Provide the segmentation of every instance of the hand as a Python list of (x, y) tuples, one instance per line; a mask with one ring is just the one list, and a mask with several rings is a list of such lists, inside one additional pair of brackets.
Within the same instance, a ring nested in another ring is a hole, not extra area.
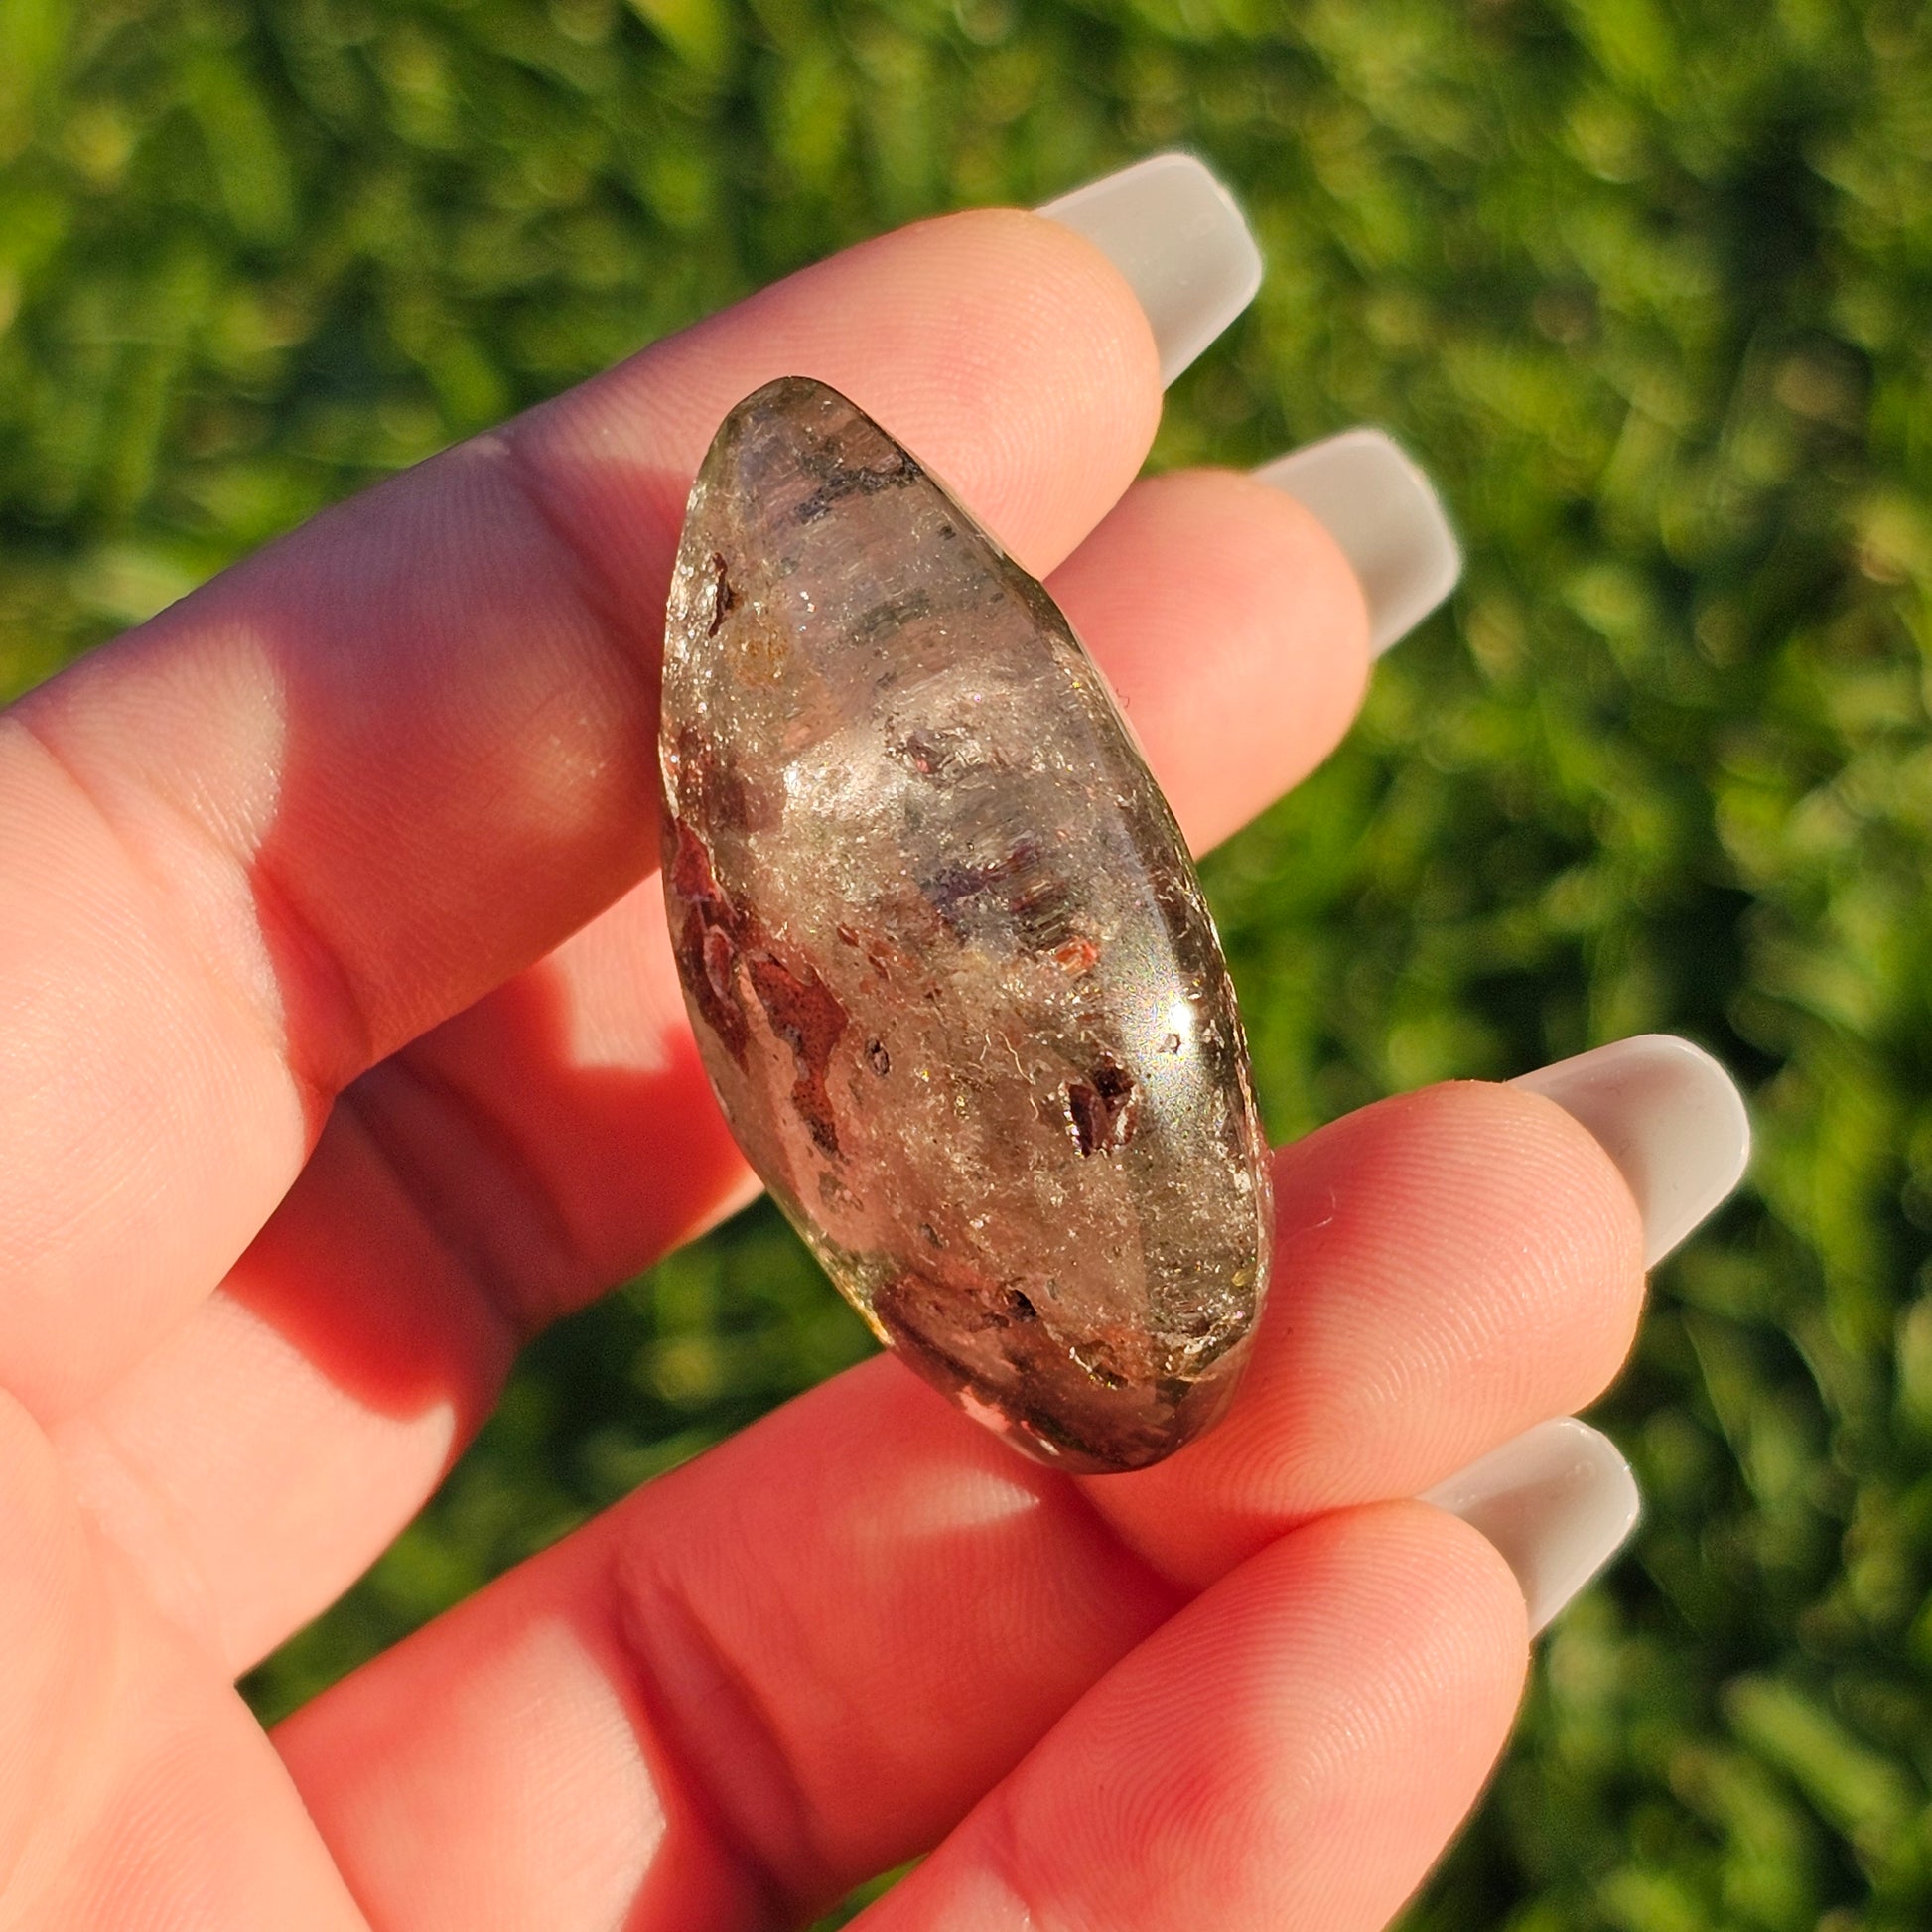
[(1034, 216), (982, 212), (864, 245), (327, 514), (28, 697), (0, 728), (0, 1923), (12, 1928), (701, 1930), (796, 1922), (864, 1876), (938, 1847), (867, 1921), (885, 1928), (1377, 1927), (1416, 1883), (1477, 1792), (1508, 1729), (1525, 1669), (1526, 1598), (1494, 1541), (1409, 1496), (1602, 1388), (1627, 1346), (1668, 1181), (1656, 1154), (1683, 1079), (1612, 1099), (1602, 1142), (1539, 1092), (1454, 1084), (1373, 1106), (1281, 1155), (1278, 1282), (1250, 1380), (1228, 1425), (1154, 1471), (1075, 1483), (1020, 1461), (887, 1358), (870, 1361), (633, 1497), (263, 1735), (232, 1678), (343, 1590), (418, 1507), (491, 1403), (519, 1340), (746, 1199), (751, 1185), (704, 1087), (668, 961), (653, 867), (654, 651), (685, 487), (716, 420), (762, 379), (803, 370), (843, 387), (931, 463), (1061, 601), (1113, 679), (1189, 835), (1210, 845), (1312, 766), (1345, 728), (1366, 676), (1369, 622), (1358, 581), (1319, 522), (1277, 489), (1214, 472), (1134, 483), (1160, 408), (1157, 345), (1128, 285), (1090, 244)]

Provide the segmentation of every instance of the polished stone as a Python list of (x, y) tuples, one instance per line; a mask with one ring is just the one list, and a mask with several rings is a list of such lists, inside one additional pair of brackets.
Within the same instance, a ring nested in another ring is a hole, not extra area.
[(1266, 1286), (1271, 1221), (1266, 1156), (1234, 995), (1183, 840), (1095, 667), (1042, 587), (1012, 562), (919, 462), (844, 397), (807, 378), (783, 378), (747, 397), (723, 422), (692, 492), (667, 615), (661, 741), (665, 886), (673, 941), (698, 1044), (747, 1159), (877, 1334), (965, 1409), (1055, 1466), (1088, 1471), (1139, 1467), (1173, 1451), (1220, 1413), (1247, 1352)]

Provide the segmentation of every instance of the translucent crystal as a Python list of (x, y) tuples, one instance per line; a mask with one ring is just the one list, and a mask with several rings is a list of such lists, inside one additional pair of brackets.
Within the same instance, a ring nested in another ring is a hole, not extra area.
[(722, 424), (691, 495), (667, 616), (661, 732), (665, 891), (679, 969), (705, 1063), (745, 1154), (828, 1271), (883, 1340), (965, 1409), (1056, 1466), (1089, 1471), (1139, 1467), (1173, 1451), (1219, 1414), (1246, 1352), (1267, 1280), (1270, 1222), (1267, 1171), (1240, 1021), (1216, 936), (1180, 834), (1093, 664), (1042, 587), (1014, 564), (915, 458), (836, 391), (786, 377), (745, 399)]

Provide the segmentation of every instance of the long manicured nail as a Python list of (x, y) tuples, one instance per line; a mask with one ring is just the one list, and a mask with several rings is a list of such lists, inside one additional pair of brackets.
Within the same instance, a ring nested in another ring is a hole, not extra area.
[(1158, 154), (1049, 202), (1035, 210), (1094, 241), (1128, 280), (1148, 316), (1159, 347), (1163, 384), (1170, 384), (1248, 307), (1260, 285), (1263, 264), (1254, 236), (1228, 190), (1199, 159), (1184, 153)]
[(1255, 471), (1256, 478), (1298, 500), (1321, 521), (1353, 565), (1369, 609), (1372, 654), (1381, 655), (1441, 604), (1454, 587), (1462, 571), (1461, 551), (1443, 505), (1427, 476), (1387, 434), (1374, 428), (1356, 428), (1297, 450)]
[(1741, 1095), (1725, 1069), (1707, 1052), (1676, 1035), (1644, 1035), (1617, 1041), (1519, 1077), (1513, 1084), (1541, 1093), (1571, 1113), (1603, 1147), (1628, 1182), (1643, 1219), (1647, 1267), (1669, 1253), (1728, 1196), (1744, 1173), (1750, 1150), (1750, 1128)]
[(1517, 1577), (1527, 1602), (1531, 1634), (1539, 1633), (1607, 1564), (1628, 1539), (1640, 1516), (1640, 1494), (1627, 1462), (1606, 1436), (1574, 1418), (1545, 1423), (1510, 1441), (1426, 1493), (1422, 1499), (1469, 1523), (1495, 1545)]

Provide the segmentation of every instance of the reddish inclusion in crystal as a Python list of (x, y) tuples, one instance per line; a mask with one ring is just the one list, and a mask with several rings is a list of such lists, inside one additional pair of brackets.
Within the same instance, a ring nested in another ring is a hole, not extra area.
[(835, 391), (787, 377), (745, 399), (724, 422), (694, 487), (667, 617), (661, 745), (667, 903), (678, 966), (706, 1066), (746, 1155), (846, 1295), (915, 1370), (1031, 1453), (1072, 1470), (1134, 1468), (1169, 1454), (1221, 1412), (1246, 1353), (1267, 1282), (1270, 1214), (1265, 1155), (1233, 992), (1183, 842), (1096, 671), (1042, 588), (1014, 565), (911, 455)]

